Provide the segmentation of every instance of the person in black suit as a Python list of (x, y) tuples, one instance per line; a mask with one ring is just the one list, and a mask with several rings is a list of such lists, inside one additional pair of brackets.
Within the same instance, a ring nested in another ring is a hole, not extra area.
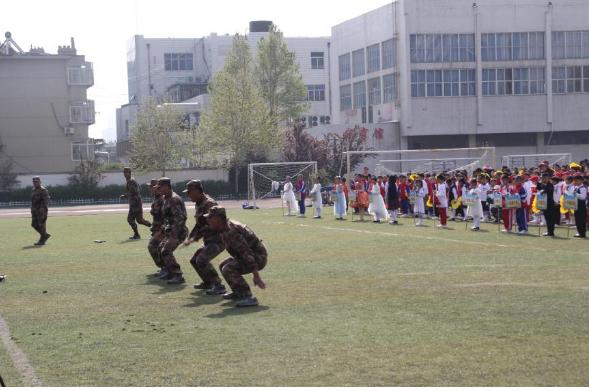
[(547, 208), (543, 210), (543, 214), (545, 218), (547, 227), (547, 232), (542, 235), (547, 236), (554, 236), (555, 222), (555, 215), (554, 211), (555, 207), (554, 196), (554, 186), (551, 182), (551, 175), (546, 172), (542, 174), (542, 181), (537, 186), (538, 192), (542, 192), (546, 194), (547, 198)]

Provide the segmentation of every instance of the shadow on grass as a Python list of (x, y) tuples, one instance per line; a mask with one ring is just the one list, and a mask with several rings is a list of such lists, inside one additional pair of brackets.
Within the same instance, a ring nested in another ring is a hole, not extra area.
[(226, 308), (221, 312), (216, 314), (210, 314), (205, 316), (213, 319), (224, 318), (228, 316), (244, 315), (261, 312), (271, 309), (267, 306), (262, 306), (250, 307), (238, 308), (233, 306)]
[(128, 240), (121, 241), (117, 244), (123, 244), (136, 242), (140, 242), (143, 240), (141, 239), (126, 239)]
[(30, 245), (28, 246), (24, 246), (23, 245), (22, 250), (37, 249), (44, 247), (45, 246)]
[(202, 294), (203, 295), (194, 295), (194, 301), (190, 303), (183, 305), (183, 307), (194, 308), (196, 308), (204, 305), (215, 304), (225, 300), (220, 296), (219, 295), (215, 296), (210, 296)]

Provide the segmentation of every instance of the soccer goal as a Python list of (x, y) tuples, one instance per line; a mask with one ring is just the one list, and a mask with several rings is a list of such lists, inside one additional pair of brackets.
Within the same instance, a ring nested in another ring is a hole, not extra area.
[(311, 186), (313, 176), (317, 174), (317, 161), (310, 161), (308, 162), (290, 162), (268, 163), (252, 163), (248, 165), (248, 201), (255, 207), (257, 201), (265, 199), (276, 198), (281, 196), (282, 187), (286, 177), (291, 177), (294, 185), (296, 181), (297, 176), (302, 175), (308, 187)]
[(372, 172), (378, 175), (392, 175), (404, 174), (413, 172), (434, 173), (464, 170), (470, 173), (476, 169), (486, 166), (495, 166), (495, 147), (479, 147), (477, 148), (433, 149), (407, 150), (373, 151), (346, 151), (347, 171), (349, 176), (353, 175), (352, 168), (357, 172), (361, 172), (365, 166)]
[(548, 161), (552, 167), (553, 164), (566, 165), (572, 162), (572, 153), (561, 153), (559, 154), (533, 154), (511, 155), (503, 156), (502, 161), (502, 165), (511, 168), (517, 167), (520, 168), (524, 168), (537, 167), (541, 161)]

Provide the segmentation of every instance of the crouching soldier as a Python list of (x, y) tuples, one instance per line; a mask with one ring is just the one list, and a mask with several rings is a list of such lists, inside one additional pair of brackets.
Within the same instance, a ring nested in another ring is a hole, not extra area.
[(253, 296), (249, 286), (243, 276), (252, 272), (254, 284), (262, 289), (266, 287), (259, 273), (267, 265), (267, 252), (265, 247), (253, 231), (241, 223), (227, 219), (225, 209), (219, 206), (213, 206), (206, 216), (210, 227), (213, 231), (219, 233), (227, 251), (232, 256), (220, 264), (221, 273), (233, 291), (222, 296), (226, 299), (236, 300), (237, 307), (258, 306), (258, 300)]
[(170, 178), (160, 178), (158, 182), (158, 191), (164, 198), (163, 212), (164, 220), (164, 237), (159, 247), (159, 255), (165, 267), (165, 271), (161, 274), (160, 278), (166, 280), (168, 284), (181, 284), (185, 282), (181, 269), (175, 258), (173, 253), (177, 248), (186, 238), (188, 234), (188, 230), (185, 224), (187, 217), (184, 201), (172, 190)]
[(165, 266), (160, 257), (158, 249), (164, 237), (163, 228), (164, 221), (163, 210), (164, 198), (160, 193), (158, 187), (158, 179), (151, 179), (149, 185), (149, 189), (153, 198), (150, 213), (152, 216), (152, 224), (151, 228), (152, 236), (148, 245), (148, 250), (155, 264), (159, 269), (155, 276), (160, 277), (165, 271)]
[(207, 214), (212, 207), (217, 205), (214, 199), (205, 193), (201, 181), (192, 180), (187, 183), (184, 191), (195, 204), (196, 211), (195, 218), (197, 222), (184, 243), (185, 247), (189, 245), (193, 242), (203, 239), (204, 245), (198, 249), (190, 261), (196, 272), (200, 276), (202, 283), (193, 285), (195, 289), (205, 289), (208, 295), (220, 295), (226, 293), (225, 287), (222, 283), (218, 274), (210, 262), (225, 249), (219, 234), (211, 230), (204, 215)]

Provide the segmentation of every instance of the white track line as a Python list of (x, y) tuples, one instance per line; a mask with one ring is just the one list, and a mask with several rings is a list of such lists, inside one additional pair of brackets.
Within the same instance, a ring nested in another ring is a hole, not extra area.
[(15, 367), (21, 374), (24, 380), (25, 386), (43, 387), (43, 384), (37, 376), (33, 367), (32, 367), (25, 354), (16, 344), (12, 339), (8, 325), (0, 314), (0, 337)]

